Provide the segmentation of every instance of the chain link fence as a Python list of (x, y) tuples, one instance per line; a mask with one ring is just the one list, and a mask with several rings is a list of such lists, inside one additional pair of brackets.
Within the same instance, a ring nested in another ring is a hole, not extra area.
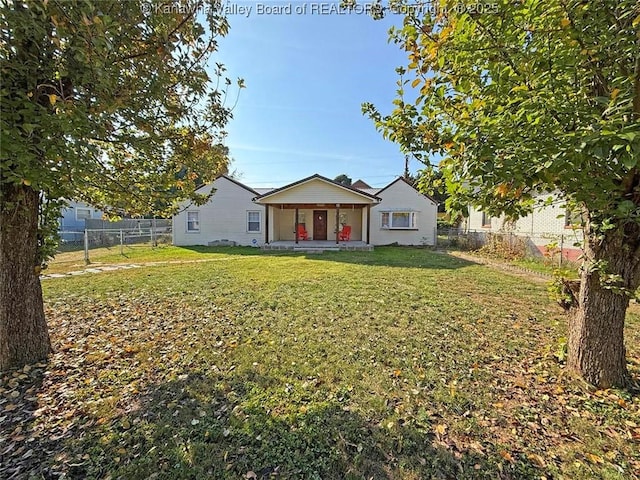
[(131, 249), (144, 247), (151, 248), (172, 243), (172, 220), (160, 219), (127, 219), (120, 222), (109, 222), (101, 220), (86, 220), (86, 229), (82, 231), (58, 231), (60, 239), (59, 252), (83, 252), (84, 262), (89, 264), (91, 260), (91, 252), (100, 249), (105, 249), (110, 252), (126, 255)]

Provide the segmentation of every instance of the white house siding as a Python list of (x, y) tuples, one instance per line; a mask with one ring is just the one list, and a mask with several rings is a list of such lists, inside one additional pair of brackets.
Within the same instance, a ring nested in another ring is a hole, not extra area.
[[(278, 227), (275, 231), (275, 236), (272, 240), (295, 241), (295, 209), (279, 209), (278, 207), (274, 207), (274, 216), (278, 224)], [(313, 229), (313, 209), (299, 209), (299, 214), (301, 218), (304, 217), (304, 221), (299, 222), (304, 225), (307, 232), (310, 238), (312, 237)]]
[(503, 219), (496, 217), (492, 217), (489, 221), (490, 225), (483, 225), (483, 214), (481, 210), (473, 208), (470, 208), (469, 212), (469, 216), (466, 221), (467, 229), (471, 231), (479, 231), (496, 232), (502, 229)]
[[(279, 204), (315, 204), (356, 203), (372, 203), (373, 200), (369, 197), (329, 183), (317, 178), (308, 181), (276, 193), (261, 200), (262, 203)], [(319, 205), (318, 209), (322, 209)]]
[[(295, 239), (295, 222), (294, 220), (295, 210), (287, 209), (279, 209), (274, 206), (274, 216), (277, 221), (278, 227), (276, 230), (275, 240), (281, 240), (290, 241)], [(306, 219), (310, 219), (310, 212), (306, 210), (300, 210), (301, 213), (305, 212)], [(305, 222), (307, 231), (309, 231), (310, 222), (308, 220)]]
[(475, 231), (480, 231), (485, 230), (491, 232), (510, 232), (529, 235), (532, 236), (544, 234), (551, 235), (567, 235), (572, 233), (574, 229), (566, 226), (566, 208), (564, 204), (555, 204), (538, 208), (531, 213), (519, 219), (514, 223), (505, 222), (504, 216), (491, 218), (491, 227), (482, 225), (482, 210), (471, 208), (466, 222), (468, 230)]
[[(173, 237), (174, 245), (180, 246), (195, 245), (207, 245), (212, 242), (225, 240), (235, 242), (239, 245), (260, 245), (264, 243), (265, 214), (264, 207), (253, 203), (252, 199), (256, 196), (255, 192), (242, 187), (223, 175), (210, 184), (200, 189), (200, 193), (208, 193), (215, 187), (215, 192), (209, 201), (205, 205), (199, 206), (192, 205), (173, 217)], [(260, 232), (248, 232), (248, 222), (247, 215), (249, 211), (260, 211)], [(187, 232), (187, 216), (190, 211), (199, 212), (200, 232)]]
[[(362, 224), (363, 214), (363, 210), (366, 211), (366, 208), (344, 208), (340, 209), (340, 213), (344, 220), (346, 220), (345, 225), (351, 226), (351, 240), (366, 240), (366, 234), (363, 235)], [(335, 219), (335, 210), (333, 213)], [(365, 233), (366, 231), (366, 223), (365, 225)], [(341, 224), (340, 229), (343, 228)]]
[[(377, 196), (381, 198), (381, 203), (371, 208), (371, 221), (370, 225), (371, 241), (372, 245), (386, 245), (394, 243), (402, 245), (434, 245), (437, 225), (437, 204), (429, 198), (421, 194), (403, 180), (399, 179), (378, 192)], [(386, 211), (411, 211), (416, 213), (416, 229), (404, 230), (382, 228), (382, 214)]]
[[(470, 208), (469, 216), (466, 220), (466, 227), (468, 231), (499, 233), (511, 232), (528, 238), (531, 245), (537, 247), (540, 252), (544, 254), (548, 245), (553, 244), (563, 248), (563, 255), (572, 260), (576, 259), (581, 253), (580, 248), (573, 245), (583, 240), (582, 229), (566, 226), (566, 204), (557, 199), (552, 204), (535, 208), (533, 212), (519, 219), (514, 223), (505, 222), (504, 216), (491, 218), (491, 227), (482, 225), (482, 210)], [(543, 195), (541, 199), (546, 198), (550, 195)]]

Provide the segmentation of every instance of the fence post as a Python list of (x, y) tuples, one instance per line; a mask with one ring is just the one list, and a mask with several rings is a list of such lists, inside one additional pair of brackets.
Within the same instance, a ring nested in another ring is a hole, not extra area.
[(560, 252), (559, 267), (561, 268), (563, 264), (564, 237), (564, 234), (561, 234), (560, 245)]
[(89, 258), (89, 248), (88, 235), (88, 231), (86, 228), (84, 231), (84, 258), (85, 264), (89, 264), (90, 263)]
[(120, 229), (120, 254), (123, 255), (124, 255), (123, 248), (123, 231), (124, 230)]
[(151, 227), (151, 235), (150, 233), (151, 245), (152, 247), (156, 247), (157, 245), (157, 243), (155, 237), (155, 231), (156, 221), (155, 217), (152, 218)]

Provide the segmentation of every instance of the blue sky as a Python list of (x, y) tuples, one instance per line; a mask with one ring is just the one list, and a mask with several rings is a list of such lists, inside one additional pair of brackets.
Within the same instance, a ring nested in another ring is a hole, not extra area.
[[(369, 119), (361, 114), (361, 102), (373, 102), (382, 112), (390, 112), (395, 94), (397, 77), (394, 68), (407, 64), (405, 55), (396, 45), (387, 43), (389, 25), (403, 21), (401, 16), (393, 15), (381, 21), (375, 21), (368, 15), (355, 13), (342, 15), (330, 12), (339, 4), (327, 2), (254, 2), (227, 0), (230, 28), (228, 36), (221, 40), (216, 60), (224, 63), (231, 78), (243, 77), (248, 87), (240, 92), (240, 98), (228, 127), (227, 145), (233, 158), (232, 169), (237, 171), (242, 182), (255, 187), (279, 186), (316, 173), (332, 178), (344, 172), (354, 180), (361, 178), (374, 187), (386, 185), (404, 171), (404, 158), (397, 145), (383, 139)], [(265, 7), (291, 8), (291, 14), (258, 12)], [(234, 12), (241, 8), (252, 7), (249, 16)], [(415, 160), (409, 165), (412, 172), (421, 167)], [(306, 8), (306, 14), (296, 14), (302, 8)]]

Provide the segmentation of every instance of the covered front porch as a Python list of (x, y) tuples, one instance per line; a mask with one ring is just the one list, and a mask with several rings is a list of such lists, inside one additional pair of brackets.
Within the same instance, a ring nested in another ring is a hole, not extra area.
[(344, 205), (340, 204), (282, 204), (278, 205), (267, 205), (265, 213), (267, 226), (266, 231), (265, 243), (271, 243), (275, 241), (290, 241), (298, 243), (312, 241), (329, 241), (335, 243), (359, 241), (369, 243), (370, 228), (369, 221), (369, 209), (367, 205), (355, 204)]
[(371, 236), (370, 213), (371, 206), (378, 203), (379, 198), (337, 183), (318, 175), (307, 178), (255, 198), (255, 202), (265, 206), (265, 246), (281, 242), (275, 246), (302, 245), (309, 249), (309, 242), (324, 242), (321, 246), (326, 247), (330, 242), (335, 246), (345, 245), (369, 245)]

